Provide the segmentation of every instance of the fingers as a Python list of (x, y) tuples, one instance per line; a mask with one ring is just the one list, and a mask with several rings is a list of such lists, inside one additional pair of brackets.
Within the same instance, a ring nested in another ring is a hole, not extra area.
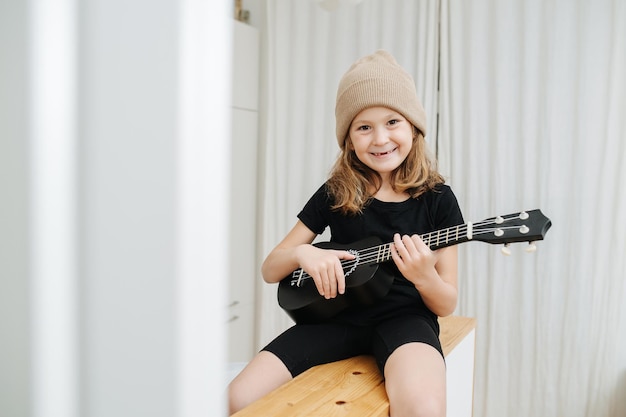
[(347, 251), (338, 251), (339, 253), (337, 255), (340, 262), (336, 263), (335, 274), (337, 286), (337, 290), (339, 294), (344, 294), (346, 287), (346, 278), (344, 272), (344, 262), (341, 262), (341, 260), (346, 261), (354, 260), (356, 257), (355, 255)]
[[(338, 283), (339, 279), (338, 271), (336, 269), (330, 270), (325, 270), (320, 271), (319, 280), (320, 285), (317, 286), (320, 295), (327, 299), (334, 298), (337, 296), (339, 285)], [(339, 269), (342, 275), (342, 270), (339, 265)], [(344, 291), (345, 289), (345, 283), (344, 285)]]
[(392, 258), (395, 251), (396, 258), (393, 259), (397, 262), (399, 261), (404, 263), (418, 259), (422, 256), (428, 256), (431, 252), (428, 247), (417, 234), (411, 236), (405, 235), (401, 236), (397, 232), (394, 236), (394, 251), (392, 251)]
[(397, 257), (402, 263), (406, 262), (410, 259), (411, 255), (409, 251), (414, 250), (414, 246), (411, 240), (407, 235), (401, 236), (397, 232), (394, 236), (394, 246), (393, 244), (394, 251)]
[(336, 285), (332, 285), (335, 280), (331, 278), (326, 270), (322, 270), (320, 276), (321, 284), (322, 288), (320, 294), (327, 299), (336, 297)]
[(309, 273), (313, 278), (319, 293), (327, 299), (334, 298), (339, 294), (344, 294), (346, 287), (344, 270), (341, 260), (348, 261), (354, 259), (354, 255), (346, 251), (328, 250), (329, 257), (325, 261), (320, 263), (317, 269)]
[(335, 281), (337, 285), (336, 290), (339, 294), (344, 294), (345, 292), (345, 277), (341, 263), (337, 263), (339, 264), (336, 264), (335, 273), (336, 281)]

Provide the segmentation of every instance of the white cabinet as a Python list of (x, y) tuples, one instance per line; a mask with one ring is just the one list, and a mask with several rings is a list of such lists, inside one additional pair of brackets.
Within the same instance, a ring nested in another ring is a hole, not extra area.
[(256, 281), (260, 279), (256, 258), (257, 174), (259, 65), (259, 35), (257, 29), (234, 20), (233, 92), (232, 101), (232, 118), (231, 171), (229, 177), (231, 194), (230, 201), (230, 257), (228, 317), (229, 344), (228, 348), (229, 362), (248, 362), (254, 354), (254, 319), (255, 305), (254, 301)]
[(472, 417), (473, 413), (473, 395), (474, 373), (475, 349), (475, 329), (472, 329), (446, 357), (447, 371), (447, 415), (450, 417)]
[(248, 361), (253, 353), (254, 341), (254, 295), (258, 272), (256, 265), (255, 237), (256, 225), (256, 154), (257, 113), (249, 110), (233, 109), (233, 139), (233, 152), (231, 178), (231, 196), (230, 201), (231, 213), (229, 292), (229, 361)]

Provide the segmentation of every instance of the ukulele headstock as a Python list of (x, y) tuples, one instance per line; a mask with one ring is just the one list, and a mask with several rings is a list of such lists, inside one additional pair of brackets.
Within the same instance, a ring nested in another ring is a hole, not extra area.
[(477, 240), (492, 244), (504, 244), (503, 253), (506, 255), (511, 254), (508, 248), (508, 244), (520, 242), (529, 242), (529, 246), (526, 250), (532, 253), (536, 248), (533, 242), (544, 239), (545, 235), (551, 226), (551, 220), (544, 215), (538, 208), (533, 210), (523, 211), (486, 219), (480, 222), (467, 224), (468, 231), (467, 235), (470, 240)]

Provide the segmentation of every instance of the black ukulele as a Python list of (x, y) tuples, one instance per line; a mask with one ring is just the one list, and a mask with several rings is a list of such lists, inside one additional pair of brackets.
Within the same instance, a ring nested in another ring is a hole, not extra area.
[[(330, 318), (346, 308), (355, 305), (369, 304), (387, 294), (393, 282), (393, 277), (378, 265), (391, 260), (391, 243), (382, 243), (379, 238), (371, 237), (346, 245), (341, 245), (329, 242), (318, 243), (314, 246), (325, 249), (346, 250), (354, 255), (355, 259), (341, 261), (346, 279), (346, 290), (344, 294), (331, 299), (326, 299), (320, 295), (310, 275), (300, 268), (280, 281), (278, 288), (278, 303), (296, 323), (313, 323)], [(542, 240), (552, 223), (539, 209), (490, 218), (476, 223), (467, 223), (431, 232), (420, 236), (425, 243), (433, 250), (470, 241), (480, 241), (493, 244), (505, 244), (504, 253), (510, 243), (521, 242), (530, 242), (529, 250), (534, 250), (534, 241)]]

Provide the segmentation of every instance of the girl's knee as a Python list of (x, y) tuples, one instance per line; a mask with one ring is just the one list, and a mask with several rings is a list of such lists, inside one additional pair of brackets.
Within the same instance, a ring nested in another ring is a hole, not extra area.
[(251, 398), (251, 390), (246, 390), (244, 384), (239, 383), (235, 380), (231, 382), (228, 388), (228, 400), (229, 414), (233, 414), (238, 411), (244, 408), (255, 400), (254, 398)]
[(414, 398), (407, 398), (406, 401), (402, 400), (390, 404), (390, 417), (446, 417), (446, 406), (445, 399), (430, 397)]
[(445, 364), (439, 352), (431, 346), (420, 343), (411, 343), (398, 348), (390, 357), (385, 367), (386, 388), (390, 403), (391, 417), (411, 417), (415, 416), (422, 417), (445, 417), (446, 411), (446, 375)]
[(232, 414), (244, 408), (250, 404), (266, 395), (292, 378), (290, 373), (283, 363), (274, 355), (268, 352), (262, 351), (233, 379), (228, 388), (228, 401), (230, 413)]

